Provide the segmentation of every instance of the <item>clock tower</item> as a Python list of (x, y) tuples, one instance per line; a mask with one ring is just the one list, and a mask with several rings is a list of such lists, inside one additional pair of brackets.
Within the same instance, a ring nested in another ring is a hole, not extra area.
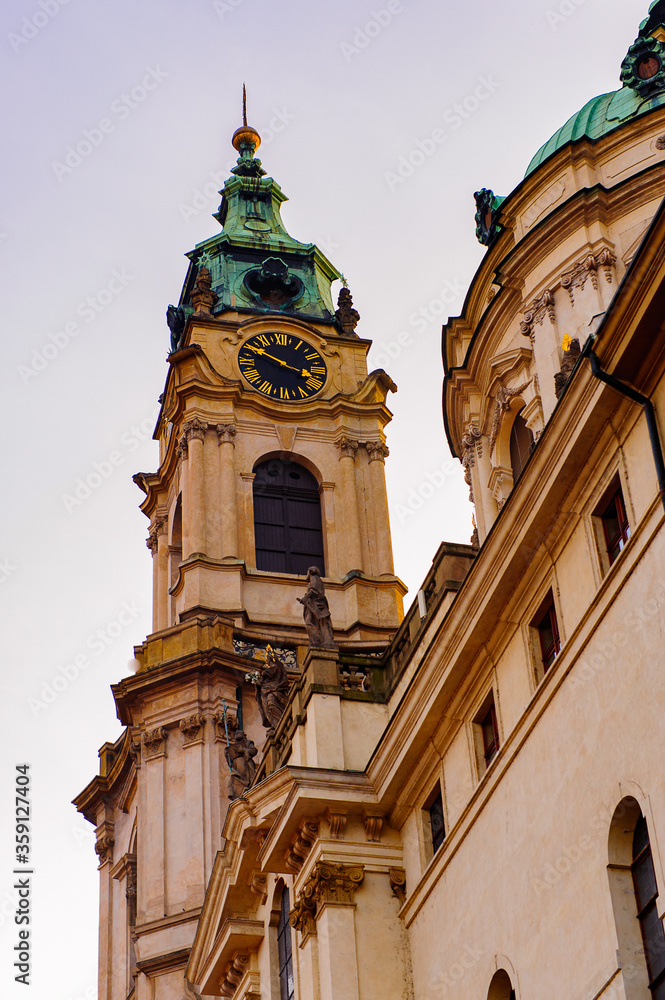
[[(317, 734), (299, 742), (291, 762), (304, 766), (358, 767), (372, 732), (385, 724), (383, 710), (362, 687), (401, 623), (404, 586), (394, 574), (384, 474), (385, 428), (391, 417), (385, 398), (396, 387), (384, 371), (367, 372), (368, 342), (355, 333), (359, 317), (345, 285), (334, 309), (330, 284), (342, 276), (314, 245), (297, 242), (286, 232), (280, 216), (283, 193), (255, 156), (261, 138), (246, 123), (232, 137), (239, 156), (216, 215), (223, 231), (194, 248), (179, 304), (167, 309), (171, 338), (167, 376), (155, 433), (159, 446), (159, 470), (136, 475), (150, 527), (147, 543), (153, 559), (153, 630), (135, 652), (138, 670), (113, 687), (118, 717), (125, 728), (119, 739), (101, 747), (99, 772), (74, 802), (95, 828), (100, 875), (99, 1000), (182, 1000), (184, 976), (229, 804), (284, 757), (286, 729), (308, 717)], [(324, 649), (311, 649), (301, 598), (314, 578), (326, 616)], [(318, 674), (308, 706), (279, 720), (291, 685), (303, 685), (308, 666)], [(342, 724), (356, 731), (357, 750), (342, 755)], [(344, 714), (327, 692), (343, 682), (349, 689)]]
[(285, 230), (279, 211), (285, 196), (254, 155), (261, 141), (257, 132), (246, 125), (237, 130), (232, 140), (240, 155), (216, 216), (224, 229), (189, 253), (190, 265), (178, 306), (168, 307), (171, 342), (168, 374), (156, 431), (160, 446), (159, 472), (134, 477), (146, 495), (141, 507), (150, 520), (150, 544), (154, 562), (154, 632), (212, 612), (223, 614), (244, 640), (277, 638), (286, 644), (304, 641), (301, 606), (297, 603), (309, 565), (322, 569), (337, 643), (360, 648), (388, 640), (402, 619), (403, 586), (394, 574), (384, 474), (385, 427), (391, 417), (385, 397), (396, 388), (384, 371), (367, 372), (369, 342), (356, 335), (358, 317), (347, 288), (343, 286), (336, 311), (331, 300), (331, 283), (342, 276), (315, 245), (297, 242)]

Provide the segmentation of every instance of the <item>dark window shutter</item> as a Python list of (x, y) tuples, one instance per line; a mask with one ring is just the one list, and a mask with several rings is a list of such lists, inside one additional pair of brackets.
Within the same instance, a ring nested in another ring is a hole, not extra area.
[(293, 462), (285, 462), (273, 459), (260, 464), (255, 470), (254, 491), (254, 507), (256, 567), (261, 570), (305, 575), (310, 565), (317, 565), (325, 576), (321, 511), (317, 480), (309, 471)]

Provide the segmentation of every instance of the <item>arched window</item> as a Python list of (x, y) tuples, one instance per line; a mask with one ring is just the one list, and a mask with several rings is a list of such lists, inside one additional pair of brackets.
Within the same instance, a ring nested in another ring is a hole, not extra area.
[(633, 839), (633, 858), (631, 868), (639, 921), (649, 979), (649, 989), (654, 1000), (665, 1000), (665, 932), (662, 921), (659, 917), (656, 902), (658, 891), (646, 819), (641, 815), (636, 824)]
[(512, 426), (510, 438), (510, 456), (514, 483), (518, 479), (533, 448), (534, 438), (522, 415), (523, 409), (517, 413)]
[(256, 466), (253, 491), (256, 559), (256, 569), (304, 575), (311, 565), (316, 565), (325, 576), (321, 511), (318, 484), (311, 472), (296, 463), (272, 459)]
[(288, 889), (284, 886), (281, 896), (280, 911), (277, 929), (277, 939), (279, 968), (280, 1000), (293, 1000), (294, 992), (291, 928), (289, 922), (290, 902)]
[(654, 1000), (665, 1000), (665, 931), (658, 915), (657, 901), (658, 891), (647, 823), (638, 803), (633, 797), (627, 797), (617, 806), (610, 829), (608, 870), (619, 948), (619, 957), (627, 1000), (641, 1000), (649, 996)]
[(495, 974), (492, 980), (488, 994), (488, 1000), (515, 1000), (515, 992), (512, 986), (510, 978), (505, 970), (498, 970)]

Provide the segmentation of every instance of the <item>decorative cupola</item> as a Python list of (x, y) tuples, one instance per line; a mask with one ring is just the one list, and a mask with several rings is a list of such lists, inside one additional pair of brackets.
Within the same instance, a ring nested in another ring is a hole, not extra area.
[(488, 187), (476, 192), (476, 236), (488, 248), (467, 295), (462, 316), (450, 318), (443, 331), (444, 384), (444, 422), (452, 453), (461, 459), (475, 512), (479, 541), (483, 541), (523, 474), (552, 414), (565, 395), (583, 346), (607, 310), (665, 194), (665, 0), (653, 3), (620, 67), (620, 89), (592, 98), (539, 149), (528, 166), (525, 177), (507, 197), (498, 197)]
[(229, 311), (251, 314), (281, 314), (331, 326), (331, 333), (352, 334), (342, 301), (336, 314), (331, 295), (332, 281), (343, 279), (341, 274), (314, 244), (304, 244), (290, 237), (280, 215), (281, 204), (288, 199), (275, 180), (267, 175), (256, 155), (261, 142), (260, 134), (247, 123), (245, 100), (242, 126), (234, 133), (232, 141), (240, 156), (221, 192), (222, 198), (219, 210), (214, 216), (223, 227), (222, 232), (200, 243), (188, 255), (190, 263), (178, 307), (172, 307), (169, 323), (172, 331), (172, 348), (186, 346), (180, 339), (186, 317), (202, 310), (217, 319)]

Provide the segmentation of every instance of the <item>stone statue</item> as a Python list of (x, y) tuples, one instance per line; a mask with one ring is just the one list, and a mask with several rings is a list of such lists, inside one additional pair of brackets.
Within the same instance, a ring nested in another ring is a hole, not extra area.
[(288, 701), (289, 689), (289, 684), (286, 670), (283, 664), (276, 656), (272, 646), (267, 646), (267, 664), (255, 678), (257, 700), (264, 727), (270, 731), (276, 730)]
[(230, 769), (229, 786), (229, 799), (234, 800), (241, 796), (250, 787), (256, 772), (256, 764), (253, 758), (257, 755), (258, 750), (253, 741), (249, 739), (242, 730), (236, 730), (225, 750), (225, 756)]
[(172, 354), (182, 347), (182, 336), (184, 332), (186, 316), (182, 306), (168, 305), (166, 316), (170, 332), (170, 350)]
[(325, 596), (325, 590), (319, 568), (314, 566), (308, 569), (307, 577), (308, 587), (303, 598), (296, 598), (303, 606), (304, 623), (308, 634), (310, 647), (337, 649), (336, 647), (328, 602)]

